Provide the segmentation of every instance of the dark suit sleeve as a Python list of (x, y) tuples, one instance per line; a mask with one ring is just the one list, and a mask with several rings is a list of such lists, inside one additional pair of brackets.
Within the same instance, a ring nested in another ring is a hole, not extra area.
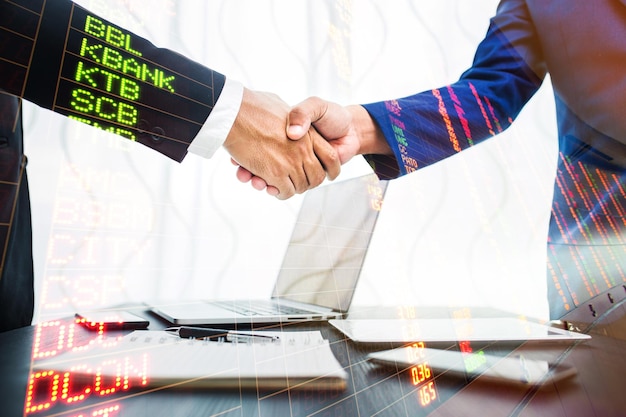
[(156, 47), (146, 40), (95, 15), (68, 0), (0, 0), (0, 90), (23, 98), (43, 107), (98, 128), (144, 144), (180, 162), (186, 154), (188, 146), (203, 125), (214, 106), (224, 86), (225, 76), (172, 51)]
[(520, 0), (505, 0), (499, 6), (497, 14), (492, 20), (485, 38), (478, 47), (472, 67), (464, 73), (456, 83), (400, 99), (368, 104), (364, 106), (382, 130), (394, 153), (394, 157), (366, 156), (369, 162), (381, 178), (392, 178), (409, 173), (444, 159), (499, 133), (509, 126), (525, 104), (539, 88), (546, 73), (538, 41), (524, 1)]

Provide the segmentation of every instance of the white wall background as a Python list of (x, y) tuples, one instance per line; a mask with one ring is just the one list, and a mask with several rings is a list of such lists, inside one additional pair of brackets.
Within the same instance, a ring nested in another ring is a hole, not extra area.
[[(141, 300), (211, 298), (270, 294), (302, 196), (281, 202), (238, 182), (226, 151), (221, 151), (210, 161), (190, 155), (180, 165), (150, 150), (29, 105), (25, 106), (25, 127), (34, 223), (38, 321), (84, 309)], [(312, 94), (343, 103), (362, 103), (403, 96), (453, 82), (471, 63), (473, 53), (497, 7), (497, 0), (444, 0), (440, 1), (398, 0), (82, 0), (77, 3), (163, 47), (174, 49), (253, 88), (276, 93), (292, 105)], [(355, 299), (354, 304), (488, 306), (546, 319), (545, 243), (556, 158), (556, 138), (552, 94), (546, 84), (510, 130), (487, 143), (391, 184)], [(371, 172), (359, 157), (347, 164), (338, 181)]]

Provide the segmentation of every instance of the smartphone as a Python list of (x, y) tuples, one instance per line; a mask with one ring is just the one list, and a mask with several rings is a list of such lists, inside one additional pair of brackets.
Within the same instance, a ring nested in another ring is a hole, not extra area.
[(76, 323), (80, 324), (90, 330), (96, 331), (111, 330), (121, 330), (144, 329), (150, 325), (149, 321), (137, 315), (124, 311), (97, 311), (99, 312), (79, 313), (75, 314)]
[(432, 372), (435, 376), (444, 374), (471, 379), (480, 376), (481, 381), (490, 381), (528, 387), (541, 384), (546, 381), (556, 381), (571, 377), (576, 374), (576, 368), (563, 364), (553, 364), (546, 361), (526, 358), (522, 355), (517, 355), (502, 357), (480, 351), (469, 353), (453, 350), (433, 349), (414, 345), (410, 347), (405, 347), (368, 354), (368, 359), (375, 363), (407, 370), (418, 366), (421, 372)]

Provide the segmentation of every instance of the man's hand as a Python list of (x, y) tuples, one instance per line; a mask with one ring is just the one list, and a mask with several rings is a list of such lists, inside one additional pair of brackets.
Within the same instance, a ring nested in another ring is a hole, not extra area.
[[(345, 107), (316, 97), (310, 97), (291, 109), (287, 123), (287, 136), (294, 141), (299, 141), (311, 134), (313, 129), (324, 137), (337, 153), (340, 163), (344, 164), (357, 154), (393, 154), (383, 134), (374, 121), (363, 107), (359, 105), (353, 105)], [(277, 196), (278, 190), (265, 181), (263, 177), (255, 175), (245, 168), (240, 166), (237, 171), (237, 178), (244, 183), (250, 181), (253, 187), (258, 190), (267, 189), (268, 194)], [(232, 161), (237, 165), (237, 161)]]
[[(350, 135), (353, 131), (351, 123), (352, 118), (350, 113), (343, 107), (337, 104), (328, 102), (318, 98), (312, 97), (293, 107), (289, 113), (286, 130), (289, 138), (298, 141), (309, 136), (317, 139), (320, 134), (333, 146), (339, 157), (339, 162), (343, 164), (357, 153), (353, 146), (358, 145), (355, 136)], [(279, 194), (278, 189), (267, 182), (262, 176), (255, 175), (240, 165), (237, 170), (237, 178), (242, 182), (250, 181), (253, 187), (258, 190), (267, 189), (267, 193), (274, 196)], [(233, 164), (238, 165), (237, 161), (233, 160)], [(310, 125), (314, 125), (315, 129)]]
[[(345, 107), (312, 96), (291, 109), (288, 117), (286, 131), (289, 138), (297, 142), (312, 137), (316, 140), (322, 135), (326, 145), (332, 146), (341, 165), (346, 162), (359, 152), (359, 142), (352, 124), (352, 115)], [(266, 189), (268, 194), (275, 196), (279, 194), (279, 190), (266, 180), (263, 176), (254, 174), (233, 159), (233, 164), (239, 165), (236, 176), (242, 182), (250, 181), (253, 187), (258, 190)], [(315, 148), (326, 150), (322, 145)], [(329, 176), (330, 180), (335, 178)]]
[(310, 97), (292, 108), (289, 114), (287, 130), (287, 135), (290, 139), (299, 140), (309, 131), (311, 126), (330, 143), (337, 152), (342, 165), (360, 153), (361, 144), (354, 125), (351, 107), (345, 107), (335, 103), (326, 101), (317, 97)]
[(280, 199), (286, 199), (297, 193), (301, 193), (322, 183), (326, 176), (333, 180), (340, 173), (340, 162), (336, 152), (330, 144), (311, 129), (297, 141), (289, 140), (286, 135), (285, 124), (289, 110), (289, 106), (273, 94), (257, 92), (244, 89), (243, 101), (237, 118), (224, 144), (224, 148), (230, 153), (234, 162), (239, 165), (238, 178), (243, 181), (246, 174), (250, 176), (248, 180), (254, 177), (253, 186), (262, 178), (265, 185), (271, 188), (271, 192)]
[(367, 154), (392, 155), (393, 153), (380, 129), (363, 106), (357, 105), (344, 106), (315, 97), (310, 97), (292, 108), (289, 114), (287, 134), (290, 139), (298, 140), (311, 124), (333, 147), (337, 152), (342, 165), (356, 155)]

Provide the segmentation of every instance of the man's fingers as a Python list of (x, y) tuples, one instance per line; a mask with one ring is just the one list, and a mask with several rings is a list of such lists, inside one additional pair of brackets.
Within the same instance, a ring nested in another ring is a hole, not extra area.
[(267, 188), (268, 186), (266, 182), (262, 178), (255, 176), (251, 176), (251, 185), (252, 185), (254, 189), (261, 191)]
[(268, 195), (276, 197), (280, 192), (276, 187), (267, 184), (261, 177), (255, 176), (249, 171), (238, 164), (235, 160), (231, 158), (232, 163), (238, 166), (236, 176), (240, 181), (245, 183), (250, 181), (253, 188), (257, 190), (261, 191), (265, 189)]
[(323, 118), (326, 113), (328, 102), (317, 97), (310, 97), (293, 107), (289, 113), (287, 123), (287, 136), (293, 140), (297, 140), (303, 137), (309, 129), (312, 123), (314, 123)]
[[(280, 192), (275, 196), (280, 200), (285, 200), (295, 195), (297, 190), (294, 184), (291, 180), (291, 178), (288, 178), (280, 182), (280, 184), (272, 185)], [(305, 191), (300, 191), (303, 192)]]
[(352, 124), (352, 115), (345, 107), (335, 103), (327, 102), (326, 105), (326, 112), (320, 117), (312, 121), (313, 126), (326, 140), (330, 140), (342, 138), (350, 132), (350, 128)]
[(275, 187), (268, 185), (266, 189), (267, 194), (271, 196), (276, 197), (279, 195), (280, 191)]
[(338, 154), (334, 147), (324, 138), (315, 132), (312, 132), (312, 144), (314, 152), (326, 172), (326, 176), (331, 180), (334, 180), (340, 174), (341, 168), (341, 162)]
[[(307, 190), (309, 187), (307, 175), (304, 171), (298, 177), (302, 178), (300, 186), (301, 191), (298, 191), (294, 183), (290, 177), (282, 180), (276, 180), (278, 185), (270, 185), (262, 178), (253, 174), (253, 173), (244, 167), (242, 167), (234, 158), (230, 158), (233, 165), (237, 166), (236, 176), (239, 181), (243, 183), (249, 182), (255, 190), (261, 191), (265, 189), (269, 195), (282, 199), (286, 199), (292, 197), (297, 192), (301, 193)], [(323, 169), (319, 168), (319, 171), (323, 173)]]
[(292, 140), (298, 140), (303, 137), (306, 133), (308, 129), (309, 128), (305, 126), (310, 126), (310, 122), (306, 122), (303, 124), (296, 124), (288, 125), (287, 130), (287, 137)]
[(241, 182), (245, 183), (251, 180), (253, 177), (252, 173), (246, 169), (240, 166), (238, 166), (236, 174), (237, 179)]
[(309, 189), (316, 187), (322, 183), (326, 177), (326, 173), (323, 167), (320, 162), (314, 154), (311, 158), (305, 159), (303, 166), (305, 171), (308, 183), (306, 188)]

